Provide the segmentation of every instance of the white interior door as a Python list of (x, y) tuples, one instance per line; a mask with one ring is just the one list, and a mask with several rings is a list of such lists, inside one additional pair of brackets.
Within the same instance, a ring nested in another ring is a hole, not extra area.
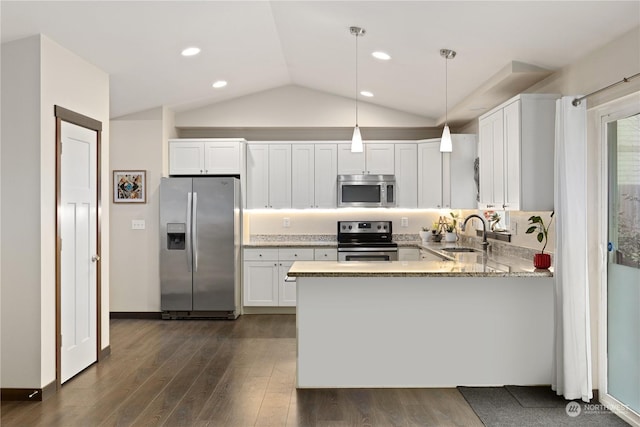
[(61, 139), (62, 143), (60, 192), (61, 204), (61, 286), (61, 383), (65, 382), (97, 360), (97, 265), (98, 259), (96, 242), (97, 232), (97, 135), (95, 131), (71, 124), (63, 121), (61, 125)]

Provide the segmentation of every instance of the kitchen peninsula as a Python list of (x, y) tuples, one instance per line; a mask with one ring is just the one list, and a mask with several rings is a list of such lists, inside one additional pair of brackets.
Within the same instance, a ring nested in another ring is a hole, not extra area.
[(288, 274), (297, 279), (297, 313), (298, 347), (297, 386), (301, 388), (344, 387), (436, 387), (549, 384), (551, 380), (554, 326), (553, 277), (549, 271), (537, 271), (495, 264), (480, 253), (456, 255), (455, 260), (430, 261), (354, 262), (303, 261), (294, 263)]

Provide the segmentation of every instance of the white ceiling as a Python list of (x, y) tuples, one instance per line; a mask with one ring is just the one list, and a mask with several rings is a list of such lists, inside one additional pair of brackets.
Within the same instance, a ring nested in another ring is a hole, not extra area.
[[(355, 90), (355, 37), (349, 33), (349, 27), (355, 25), (366, 28), (367, 34), (359, 40), (359, 88), (376, 94), (368, 102), (434, 119), (444, 116), (445, 60), (438, 54), (441, 48), (455, 49), (459, 54), (448, 62), (449, 108), (462, 103), (472, 92), (515, 60), (554, 71), (561, 68), (640, 24), (640, 1), (490, 1), (138, 1), (47, 1), (0, 1), (2, 43), (41, 33), (111, 74), (111, 118), (164, 105), (181, 111), (285, 85), (297, 85), (353, 99)], [(182, 48), (197, 45), (203, 50), (197, 57), (185, 58), (179, 55)], [(392, 61), (383, 62), (369, 56), (373, 50), (384, 50), (392, 56)], [(229, 86), (220, 90), (211, 89), (212, 81), (226, 79)]]

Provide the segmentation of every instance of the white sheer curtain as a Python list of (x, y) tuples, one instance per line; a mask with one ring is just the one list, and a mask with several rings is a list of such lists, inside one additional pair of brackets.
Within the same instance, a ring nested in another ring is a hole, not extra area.
[(556, 104), (555, 189), (556, 247), (554, 266), (555, 288), (555, 311), (556, 317), (554, 375), (552, 382), (552, 389), (567, 399), (581, 399), (588, 402), (592, 397), (592, 387), (588, 273), (587, 254), (587, 224), (586, 220), (587, 204), (587, 168), (586, 109), (584, 100), (579, 106), (572, 106), (573, 96), (560, 98)]

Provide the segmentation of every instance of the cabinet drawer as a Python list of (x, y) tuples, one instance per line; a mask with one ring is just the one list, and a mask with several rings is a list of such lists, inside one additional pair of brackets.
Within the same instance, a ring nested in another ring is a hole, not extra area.
[(313, 260), (314, 258), (313, 249), (309, 248), (279, 248), (279, 260), (284, 261), (309, 260)]
[(263, 260), (278, 261), (278, 249), (258, 248), (253, 249), (244, 249), (244, 261), (258, 261)]
[(324, 260), (329, 261), (337, 261), (337, 249), (335, 248), (316, 248), (314, 251), (314, 259), (318, 261)]

